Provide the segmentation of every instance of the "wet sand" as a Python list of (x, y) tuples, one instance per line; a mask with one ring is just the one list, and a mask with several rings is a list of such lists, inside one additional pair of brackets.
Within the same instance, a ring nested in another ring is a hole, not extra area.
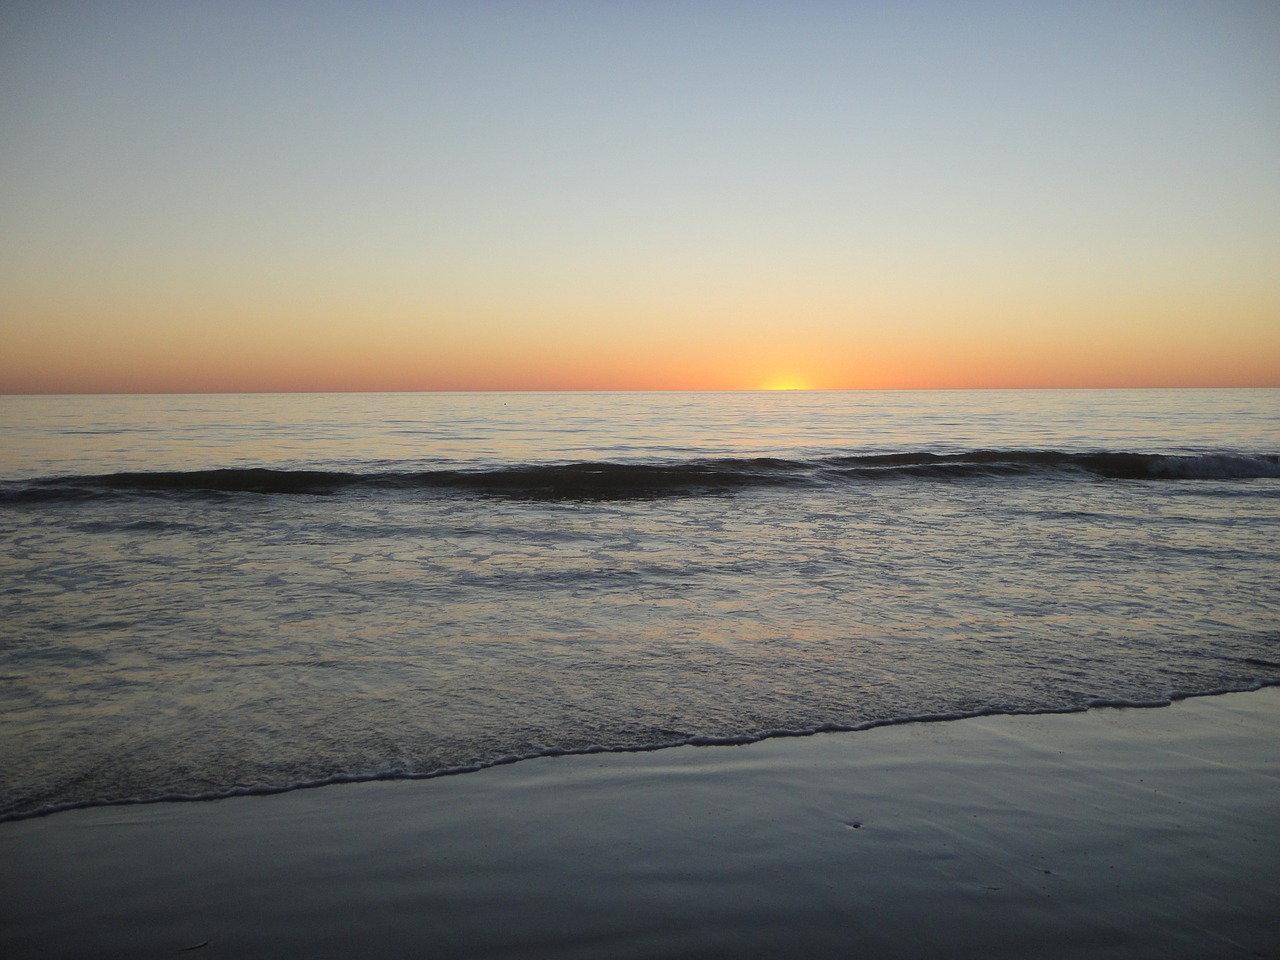
[(270, 797), (88, 809), (0, 825), (0, 955), (7, 957), (265, 957), (1041, 957), (1280, 957), (1280, 687), (1147, 709), (1095, 709), (1085, 714), (983, 718), (769, 741), (745, 747), (681, 748), (654, 753), (545, 759), (436, 780), (327, 787)]

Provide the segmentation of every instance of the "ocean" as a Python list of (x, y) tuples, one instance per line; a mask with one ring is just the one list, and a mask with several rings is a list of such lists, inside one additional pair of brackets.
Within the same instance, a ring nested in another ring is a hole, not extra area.
[(1280, 682), (1280, 390), (412, 394), (0, 397), (0, 820), (83, 806), (267, 793), (337, 782), (435, 776), (552, 754), (723, 744), (932, 718), (1080, 710), (1099, 703), (1145, 705)]

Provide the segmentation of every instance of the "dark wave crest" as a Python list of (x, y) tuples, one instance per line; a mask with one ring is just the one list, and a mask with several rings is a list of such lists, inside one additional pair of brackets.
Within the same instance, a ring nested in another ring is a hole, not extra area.
[(920, 451), (888, 454), (838, 456), (812, 459), (736, 458), (631, 463), (597, 462), (515, 464), (486, 468), (359, 472), (238, 468), (43, 478), (0, 485), (0, 503), (93, 499), (125, 495), (186, 494), (332, 495), (351, 490), (431, 491), (535, 500), (604, 500), (706, 495), (769, 487), (813, 487), (887, 480), (952, 481), (998, 478), (1045, 478), (1143, 481), (1280, 478), (1280, 455), (1211, 454), (1167, 455), (1124, 452), (982, 451), (941, 454)]
[(879, 476), (903, 476), (944, 479), (972, 477), (1065, 475), (1121, 480), (1246, 479), (1280, 477), (1280, 456), (1221, 453), (1193, 455), (1168, 455), (1126, 452), (1102, 452), (1074, 453), (1055, 451), (1013, 451), (980, 450), (956, 454), (935, 454), (923, 452), (837, 458), (830, 461), (836, 469), (860, 478)]

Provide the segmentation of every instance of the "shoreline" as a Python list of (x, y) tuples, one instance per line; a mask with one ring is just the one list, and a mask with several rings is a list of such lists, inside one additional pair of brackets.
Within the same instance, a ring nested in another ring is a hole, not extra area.
[[(475, 774), (510, 765), (546, 759), (653, 753), (689, 747), (743, 747), (778, 739), (806, 738), (830, 734), (863, 733), (883, 728), (921, 724), (950, 723), (993, 717), (1025, 717), (1081, 714), (1100, 709), (1162, 709), (1188, 700), (1253, 693), (1280, 685), (1280, 680), (1261, 680), (1247, 687), (1199, 692), (1173, 692), (1163, 699), (1148, 701), (1096, 698), (1079, 707), (1050, 707), (1026, 710), (993, 708), (875, 720), (849, 725), (830, 723), (807, 729), (781, 729), (732, 737), (696, 736), (668, 743), (589, 747), (581, 749), (550, 748), (541, 752), (509, 756), (487, 762), (415, 773), (391, 771), (362, 774), (338, 774), (317, 780), (279, 785), (242, 786), (198, 794), (171, 793), (152, 796), (70, 802), (0, 813), (0, 830), (3, 825), (83, 810), (163, 804), (205, 803), (242, 798), (273, 796), (328, 787), (393, 782), (415, 782)], [(1280, 663), (1253, 659), (1247, 662), (1280, 669)]]
[(159, 955), (199, 947), (202, 956), (713, 956), (755, 956), (996, 957), (1275, 956), (1274, 905), (1280, 901), (1280, 845), (1273, 830), (1280, 807), (1280, 686), (1178, 699), (1162, 709), (1096, 706), (1084, 711), (980, 715), (950, 722), (898, 722), (835, 736), (775, 736), (732, 749), (661, 748), (653, 751), (570, 754), (491, 766), (465, 776), (370, 781), (202, 802), (92, 806), (0, 824), (0, 879), (5, 889), (0, 951), (7, 957)]

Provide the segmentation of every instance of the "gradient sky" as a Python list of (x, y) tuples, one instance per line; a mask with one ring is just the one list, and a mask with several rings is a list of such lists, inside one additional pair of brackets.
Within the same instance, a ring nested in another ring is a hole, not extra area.
[(2, 2), (0, 6), (0, 392), (1074, 386), (1280, 386), (1280, 4), (1272, 2), (566, 2)]

